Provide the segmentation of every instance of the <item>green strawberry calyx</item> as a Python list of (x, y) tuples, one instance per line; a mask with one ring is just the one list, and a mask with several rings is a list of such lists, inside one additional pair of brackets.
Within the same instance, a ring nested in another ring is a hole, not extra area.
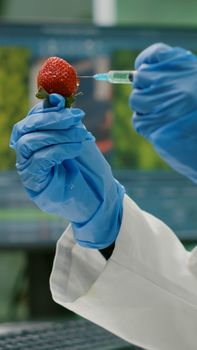
[[(63, 96), (65, 99), (65, 108), (71, 108), (73, 103), (75, 102), (77, 96), (82, 95), (84, 94), (81, 92), (78, 93), (74, 95), (68, 96), (67, 97)], [(48, 101), (49, 97), (49, 93), (42, 87), (39, 87), (38, 92), (37, 90), (36, 97), (39, 99), (47, 99)]]

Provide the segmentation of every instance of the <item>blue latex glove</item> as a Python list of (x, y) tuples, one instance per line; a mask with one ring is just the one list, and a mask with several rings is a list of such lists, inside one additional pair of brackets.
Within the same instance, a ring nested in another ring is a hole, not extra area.
[(124, 189), (113, 177), (110, 167), (96, 146), (94, 138), (86, 129), (82, 123), (84, 112), (76, 108), (69, 109), (64, 107), (65, 101), (63, 97), (56, 94), (49, 95), (50, 104), (46, 105), (46, 101), (37, 104), (24, 119), (15, 125), (12, 132), (10, 144), (15, 150), (17, 155), (16, 166), (18, 172), (30, 198), (44, 211), (57, 214), (71, 221), (76, 241), (83, 246), (101, 249), (106, 247), (113, 243), (118, 233), (122, 216), (122, 202)]
[(134, 78), (133, 85), (133, 91), (130, 98), (130, 105), (135, 112), (133, 116), (133, 123), (135, 130), (150, 141), (163, 159), (174, 169), (196, 182), (197, 182), (197, 81), (197, 57), (189, 51), (181, 48), (173, 48), (164, 44), (154, 44), (143, 51), (136, 59), (135, 66), (137, 72)]

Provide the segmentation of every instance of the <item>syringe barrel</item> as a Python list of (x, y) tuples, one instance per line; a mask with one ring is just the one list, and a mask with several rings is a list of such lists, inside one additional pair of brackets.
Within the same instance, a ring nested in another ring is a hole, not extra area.
[(119, 84), (131, 84), (133, 77), (134, 71), (118, 70), (110, 70), (108, 73), (108, 80), (110, 83)]

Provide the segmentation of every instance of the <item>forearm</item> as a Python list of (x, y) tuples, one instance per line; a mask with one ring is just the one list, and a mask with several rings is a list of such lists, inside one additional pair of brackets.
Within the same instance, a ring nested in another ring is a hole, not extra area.
[[(112, 332), (137, 345), (151, 350), (155, 349), (170, 350), (178, 349), (183, 350), (187, 349), (196, 350), (196, 336), (195, 325), (197, 321), (197, 281), (189, 266), (191, 254), (186, 251), (180, 242), (167, 226), (157, 219), (139, 209), (126, 195), (124, 201), (123, 221), (118, 235), (113, 253), (107, 262), (98, 250), (79, 247), (71, 238), (72, 232), (66, 232), (58, 244), (56, 256), (51, 278), (51, 289), (54, 300), (62, 305), (102, 326)], [(190, 338), (185, 334), (185, 330), (190, 330)], [(166, 340), (161, 342), (161, 338)]]

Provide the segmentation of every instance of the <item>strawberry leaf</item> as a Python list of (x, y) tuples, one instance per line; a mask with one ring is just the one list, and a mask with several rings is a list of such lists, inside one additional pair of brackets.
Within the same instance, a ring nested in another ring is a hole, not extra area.
[(68, 97), (65, 97), (65, 108), (70, 108), (75, 101), (77, 96), (84, 95), (82, 94), (84, 93), (80, 92), (76, 94)]
[(37, 94), (36, 92), (36, 97), (39, 99), (44, 99), (48, 98), (49, 94), (43, 87), (39, 87)]

